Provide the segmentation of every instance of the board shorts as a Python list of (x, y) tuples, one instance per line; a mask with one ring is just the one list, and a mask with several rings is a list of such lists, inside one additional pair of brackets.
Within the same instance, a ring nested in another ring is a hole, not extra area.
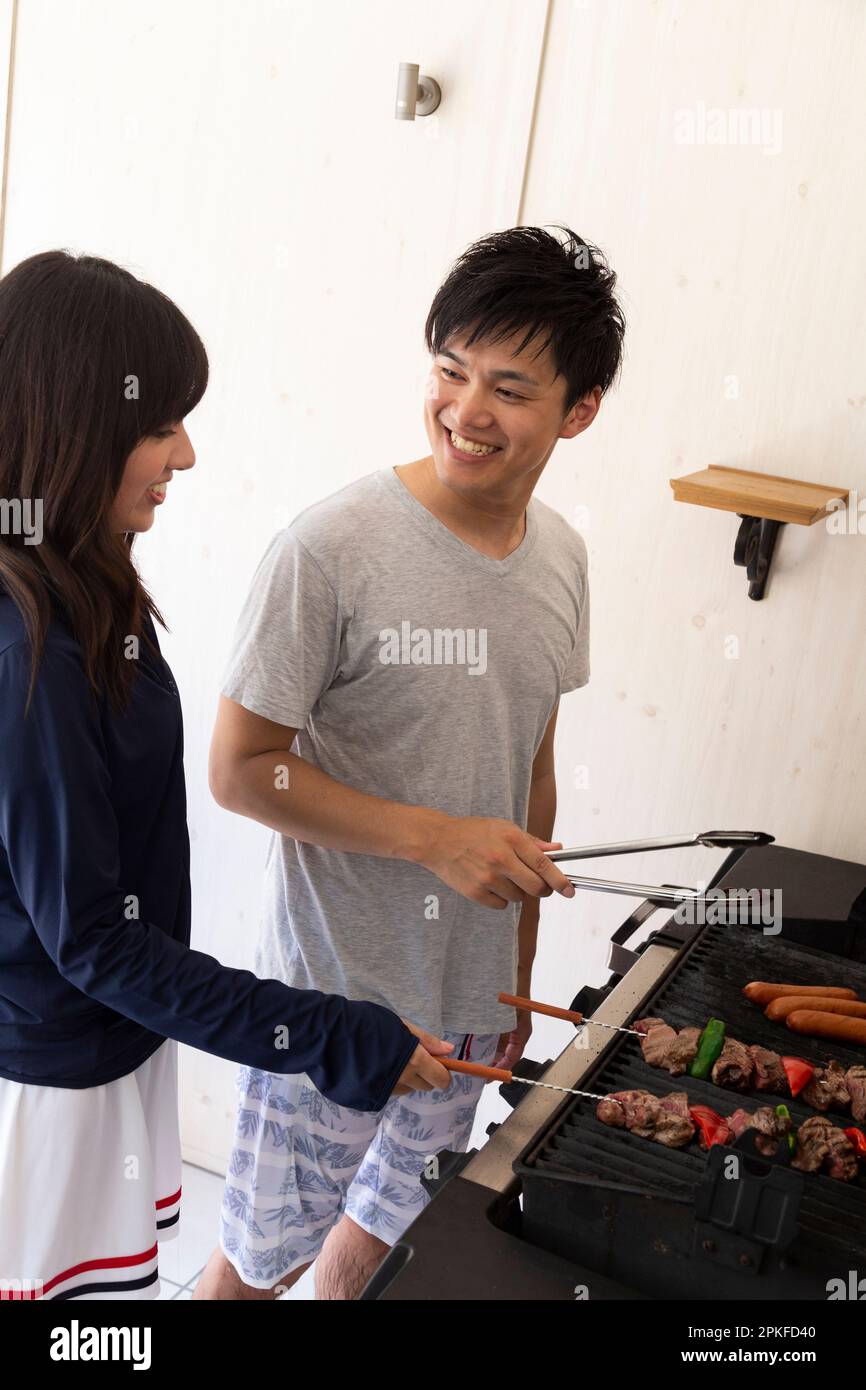
[(0, 1300), (151, 1300), (159, 1297), (158, 1243), (178, 1235), (181, 1197), (181, 1154), (178, 1119), (176, 1041), (167, 1039), (142, 1065), (122, 1078), (94, 1087), (78, 1089), (33, 1085), (0, 1078)]
[[(236, 1077), (239, 1094), (235, 1139), (227, 1173), (221, 1213), (220, 1242), (223, 1253), (247, 1286), (270, 1289), (291, 1273), (316, 1259), (329, 1233), (344, 1212), (358, 1225), (390, 1246), (397, 1241), (431, 1198), (419, 1182), (422, 1172), (435, 1173), (435, 1156), (444, 1149), (465, 1153), (484, 1080), (455, 1073), (447, 1090), (419, 1091), (392, 1098), (380, 1112), (359, 1112), (327, 1101), (305, 1074), (274, 1074), (242, 1066)], [(441, 1039), (456, 1044), (450, 1056), (489, 1065), (495, 1057), (500, 1034), (478, 1035), (444, 1032)]]

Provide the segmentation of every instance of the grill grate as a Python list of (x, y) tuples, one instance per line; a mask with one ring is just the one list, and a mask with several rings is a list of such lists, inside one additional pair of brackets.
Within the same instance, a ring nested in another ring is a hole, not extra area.
[[(769, 1020), (741, 994), (744, 983), (757, 979), (805, 984), (848, 985), (866, 1000), (866, 966), (805, 946), (793, 945), (744, 925), (706, 925), (667, 979), (634, 1017), (657, 1015), (676, 1028), (702, 1026), (711, 1015), (723, 1019), (731, 1036), (818, 1063), (834, 1057), (844, 1068), (865, 1060), (862, 1053), (828, 1042), (802, 1037)], [(695, 1140), (686, 1150), (673, 1150), (599, 1123), (593, 1103), (579, 1098), (567, 1104), (546, 1134), (534, 1143), (515, 1166), (524, 1179), (563, 1177), (611, 1192), (631, 1192), (691, 1204), (707, 1163)], [(740, 1106), (787, 1103), (796, 1126), (817, 1112), (789, 1096), (735, 1092), (687, 1077), (675, 1078), (644, 1063), (636, 1037), (616, 1036), (580, 1086), (599, 1093), (641, 1088), (657, 1095), (685, 1089), (692, 1104), (706, 1104), (725, 1114)], [(800, 1230), (851, 1255), (866, 1258), (866, 1181), (861, 1173), (857, 1182), (846, 1185), (825, 1175), (808, 1175), (800, 1213)], [(852, 1123), (850, 1114), (828, 1111), (828, 1118), (844, 1127)]]

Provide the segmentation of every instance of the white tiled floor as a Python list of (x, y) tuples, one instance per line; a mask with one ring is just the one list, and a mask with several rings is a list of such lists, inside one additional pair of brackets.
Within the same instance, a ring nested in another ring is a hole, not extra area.
[[(184, 1162), (182, 1181), (181, 1217), (178, 1235), (175, 1240), (159, 1243), (160, 1300), (188, 1300), (208, 1259), (218, 1243), (219, 1229), (219, 1215), (224, 1183), (223, 1178)], [(313, 1296), (313, 1269), (307, 1271), (286, 1296), (286, 1300), (311, 1300)]]

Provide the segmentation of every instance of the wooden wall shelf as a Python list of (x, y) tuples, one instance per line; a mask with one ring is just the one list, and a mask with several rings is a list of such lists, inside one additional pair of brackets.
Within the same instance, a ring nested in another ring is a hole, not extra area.
[(848, 500), (848, 489), (833, 487), (718, 465), (711, 465), (704, 470), (670, 481), (675, 500), (716, 508), (741, 514), (810, 526), (828, 515), (828, 505), (837, 499)]
[(749, 580), (749, 597), (756, 600), (763, 598), (779, 527), (786, 523), (812, 525), (831, 514), (832, 504), (846, 505), (850, 490), (718, 465), (711, 465), (706, 469), (670, 481), (675, 500), (737, 513), (742, 519), (734, 550), (734, 563), (746, 567)]

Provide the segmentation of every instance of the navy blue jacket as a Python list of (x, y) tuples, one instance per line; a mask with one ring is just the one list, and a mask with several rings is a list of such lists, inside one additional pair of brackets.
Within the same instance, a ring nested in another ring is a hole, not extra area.
[(132, 702), (120, 716), (93, 695), (85, 676), (81, 649), (59, 616), (51, 622), (29, 713), (23, 716), (30, 673), (30, 647), (16, 605), (0, 591), (0, 1076), (24, 1083), (75, 1088), (99, 1085), (134, 1071), (168, 1037), (231, 1060), (271, 1072), (305, 1072), (329, 1099), (358, 1110), (382, 1109), (418, 1041), (395, 1015), (375, 1004), (294, 988), (222, 965), (210, 955), (190, 949), (190, 888), (181, 706), (169, 667), (140, 644)]

